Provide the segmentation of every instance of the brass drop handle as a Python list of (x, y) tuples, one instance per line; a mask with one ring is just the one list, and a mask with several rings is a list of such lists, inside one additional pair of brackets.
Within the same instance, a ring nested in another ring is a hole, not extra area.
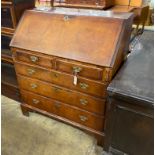
[(76, 74), (82, 71), (82, 68), (81, 67), (73, 66), (73, 73)]
[(88, 102), (86, 99), (80, 99), (80, 103), (85, 106), (89, 103)]
[(81, 89), (87, 90), (86, 89), (90, 86), (87, 84), (83, 83), (79, 83)]
[(33, 83), (29, 85), (32, 87), (30, 88), (34, 89), (38, 87), (36, 84)]
[(88, 120), (89, 119), (85, 116), (81, 115), (79, 116), (80, 120), (84, 122)]
[(38, 57), (34, 56), (30, 56), (30, 60), (33, 62), (36, 62), (40, 59)]
[(32, 101), (34, 104), (38, 104), (40, 101), (36, 99), (32, 99)]
[(27, 69), (28, 74), (31, 75), (35, 73), (35, 70), (33, 69)]

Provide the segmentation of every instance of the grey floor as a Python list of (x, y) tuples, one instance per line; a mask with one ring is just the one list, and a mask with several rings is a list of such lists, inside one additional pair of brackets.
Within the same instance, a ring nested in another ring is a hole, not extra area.
[(1, 121), (2, 129), (2, 140), (1, 138), (2, 146), (2, 155), (102, 155), (102, 148), (96, 145), (96, 140), (92, 137), (77, 129), (49, 118), (36, 113), (30, 113), (30, 117), (26, 117), (22, 115), (20, 108), (20, 104), (17, 102), (6, 97), (2, 96), (1, 100), (2, 104), (2, 123)]

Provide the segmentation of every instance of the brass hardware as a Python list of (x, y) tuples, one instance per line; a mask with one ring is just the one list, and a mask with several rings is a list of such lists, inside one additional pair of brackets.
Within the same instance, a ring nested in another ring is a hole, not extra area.
[(34, 104), (38, 104), (40, 101), (36, 99), (32, 99), (32, 101)]
[(55, 101), (54, 105), (56, 108), (60, 108), (61, 107), (61, 103), (57, 101)]
[(30, 56), (31, 61), (33, 62), (37, 62), (38, 61), (38, 57), (34, 56)]
[(86, 99), (80, 99), (80, 103), (85, 106), (89, 103), (88, 102)]
[(80, 83), (80, 88), (85, 90), (86, 89), (89, 87), (88, 84), (82, 83)]
[(84, 122), (88, 120), (89, 119), (85, 116), (80, 115), (80, 117), (79, 115), (80, 120)]
[(29, 75), (31, 75), (35, 73), (35, 70), (33, 69), (27, 69)]
[(30, 87), (34, 89), (37, 88), (37, 85), (33, 83), (29, 85), (32, 86)]
[(81, 72), (82, 68), (81, 67), (73, 66), (73, 73), (76, 74), (80, 72)]
[(65, 15), (63, 19), (65, 20), (63, 21), (68, 21), (69, 19), (68, 15)]

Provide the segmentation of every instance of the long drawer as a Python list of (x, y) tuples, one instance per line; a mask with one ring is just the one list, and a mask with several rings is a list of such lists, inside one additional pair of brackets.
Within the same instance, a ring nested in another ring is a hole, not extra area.
[(54, 99), (58, 100), (62, 102), (69, 103), (67, 104), (73, 105), (85, 110), (100, 114), (104, 114), (105, 102), (105, 100), (102, 100), (85, 94), (70, 90), (56, 85), (45, 82), (39, 80), (26, 77), (18, 74), (18, 81), (20, 88), (26, 90)]
[(99, 0), (66, 0), (66, 4), (76, 4), (87, 5), (85, 4), (90, 5), (94, 5), (99, 6), (97, 5), (102, 5), (105, 3)]
[(68, 119), (72, 121), (74, 121), (81, 124), (94, 129), (96, 130), (103, 131), (104, 123), (104, 118), (100, 116), (95, 115), (89, 112), (84, 111), (74, 107), (55, 100), (49, 99), (45, 97), (32, 93), (25, 91), (21, 91), (23, 102), (32, 106), (57, 115)]
[(74, 89), (88, 94), (97, 96), (98, 97), (106, 97), (106, 90), (107, 84), (106, 84), (92, 80), (86, 79), (81, 77), (77, 77), (77, 85), (73, 84), (74, 78), (74, 76), (69, 74), (67, 74), (53, 70), (49, 70), (39, 67), (35, 67), (31, 65), (21, 63), (17, 62), (15, 63), (16, 71), (19, 75), (20, 74), (35, 78), (49, 82), (72, 89)]

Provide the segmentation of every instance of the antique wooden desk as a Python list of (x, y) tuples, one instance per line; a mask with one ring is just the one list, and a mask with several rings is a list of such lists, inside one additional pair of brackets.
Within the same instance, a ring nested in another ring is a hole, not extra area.
[(122, 155), (125, 153), (128, 155), (153, 155), (154, 141), (154, 100), (153, 102), (154, 94), (154, 62), (153, 39), (153, 32), (146, 31), (142, 36), (140, 43), (142, 44), (142, 48), (138, 50), (138, 49), (133, 51), (116, 76), (112, 81), (108, 87), (109, 100), (107, 104), (107, 113), (105, 147), (107, 151), (113, 152), (113, 154)]
[(22, 102), (21, 107), (24, 115), (28, 115), (28, 111), (36, 111), (77, 127), (86, 131), (96, 136), (100, 144), (103, 144), (104, 136), (105, 107), (107, 94), (106, 89), (108, 85), (124, 58), (125, 54), (128, 50), (132, 22), (133, 18), (132, 14), (125, 14), (121, 15), (113, 14), (106, 14), (105, 12), (88, 10), (56, 8), (48, 12), (42, 12), (33, 10), (25, 12), (11, 42), (11, 47), (20, 90), (22, 98)]

